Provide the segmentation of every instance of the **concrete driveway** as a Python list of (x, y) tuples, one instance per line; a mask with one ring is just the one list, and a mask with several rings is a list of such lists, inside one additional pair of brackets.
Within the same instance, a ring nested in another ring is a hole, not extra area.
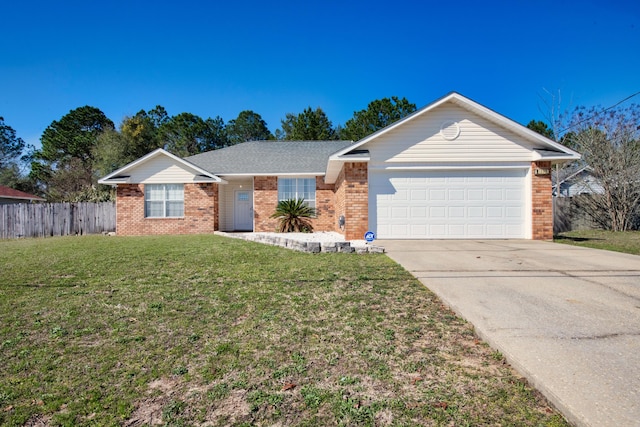
[(498, 350), (574, 424), (588, 426), (640, 426), (640, 257), (636, 256), (537, 241), (442, 241), (383, 240), (375, 243), (385, 248), (389, 256), (408, 270), (460, 315), (474, 325), (478, 334), (493, 347)]

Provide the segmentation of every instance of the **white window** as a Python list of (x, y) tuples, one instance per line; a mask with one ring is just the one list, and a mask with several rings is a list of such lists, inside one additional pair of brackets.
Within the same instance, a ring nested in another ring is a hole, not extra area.
[(170, 217), (184, 217), (184, 184), (145, 184), (145, 217), (155, 218)]
[(294, 199), (303, 199), (308, 206), (315, 209), (316, 205), (316, 178), (278, 178), (278, 201)]

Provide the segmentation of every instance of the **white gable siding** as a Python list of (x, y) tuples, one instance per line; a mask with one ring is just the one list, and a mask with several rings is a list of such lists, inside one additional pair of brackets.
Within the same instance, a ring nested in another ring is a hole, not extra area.
[(198, 174), (193, 170), (189, 170), (182, 165), (180, 165), (171, 158), (164, 156), (158, 156), (147, 161), (139, 165), (130, 171), (130, 182), (135, 183), (181, 183), (194, 182)]
[[(510, 131), (500, 127), (487, 120), (451, 103), (446, 103), (427, 114), (416, 118), (366, 144), (362, 148), (370, 150), (372, 165), (380, 165), (387, 163), (430, 163), (505, 162), (527, 162), (532, 160), (532, 149), (524, 140)], [(440, 135), (441, 125), (447, 121), (457, 122), (460, 128), (460, 134), (456, 139), (449, 141)]]

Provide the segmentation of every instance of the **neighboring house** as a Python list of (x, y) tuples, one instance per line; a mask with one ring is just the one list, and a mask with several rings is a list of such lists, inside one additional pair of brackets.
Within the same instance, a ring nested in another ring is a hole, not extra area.
[(552, 191), (550, 170), (553, 164), (578, 159), (579, 154), (457, 93), (451, 93), (389, 126), (355, 143), (342, 141), (252, 141), (182, 159), (159, 149), (102, 178), (99, 182), (117, 187), (117, 233), (123, 235), (205, 233), (216, 231), (275, 231), (277, 221), (271, 217), (279, 200), (302, 197), (318, 211), (313, 223), (315, 231), (338, 231), (348, 240), (361, 239), (366, 231), (374, 231), (379, 239), (444, 238), (506, 238), (551, 239), (553, 235)]
[(604, 189), (599, 180), (593, 176), (591, 169), (587, 166), (576, 164), (576, 166), (559, 171), (558, 177), (554, 179), (553, 188), (553, 192), (554, 196), (563, 197), (571, 197), (583, 194), (604, 194)]
[(46, 200), (43, 198), (4, 186), (0, 185), (0, 204), (12, 204), (25, 203), (42, 202)]

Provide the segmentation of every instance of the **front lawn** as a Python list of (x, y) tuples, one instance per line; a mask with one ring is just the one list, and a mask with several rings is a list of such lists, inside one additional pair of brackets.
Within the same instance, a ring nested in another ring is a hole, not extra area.
[(283, 425), (519, 425), (568, 425), (543, 398), (505, 364), (502, 356), (478, 340), (471, 326), (455, 316), (409, 274), (384, 255), (310, 254), (215, 236), (118, 237), (90, 236), (0, 241), (0, 425), (165, 425), (170, 426)]
[(601, 230), (581, 230), (561, 233), (553, 238), (555, 242), (606, 250), (621, 252), (638, 255), (640, 255), (640, 232), (636, 231), (616, 232)]

